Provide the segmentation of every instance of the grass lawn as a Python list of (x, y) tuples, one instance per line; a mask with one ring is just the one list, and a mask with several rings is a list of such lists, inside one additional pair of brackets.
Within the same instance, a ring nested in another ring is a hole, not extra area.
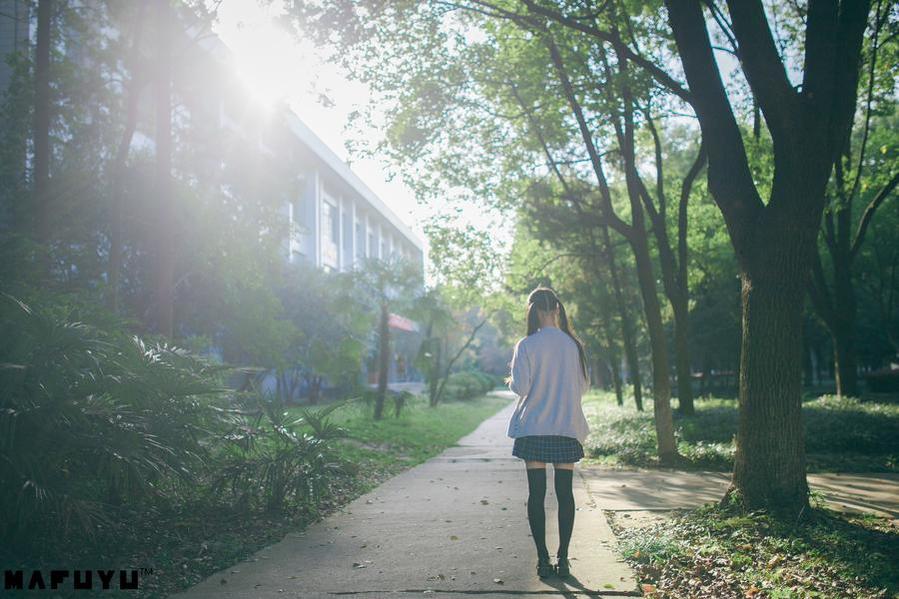
[(373, 406), (358, 402), (350, 403), (334, 412), (329, 420), (348, 431), (347, 438), (336, 440), (339, 455), (358, 465), (361, 473), (370, 472), (371, 476), (359, 478), (364, 483), (368, 477), (369, 488), (380, 484), (385, 478), (434, 457), (476, 428), (478, 424), (499, 411), (510, 400), (486, 394), (476, 399), (445, 402), (432, 409), (424, 396), (417, 396), (404, 405), (399, 418), (395, 417), (393, 402), (388, 398), (382, 419), (378, 421), (372, 419)]
[(0, 546), (0, 559), (10, 566), (46, 568), (54, 566), (97, 568), (153, 568), (153, 575), (141, 576), (141, 588), (133, 597), (163, 597), (199, 582), (215, 572), (245, 559), (258, 550), (280, 540), (286, 533), (306, 528), (398, 473), (436, 455), (476, 428), (478, 424), (501, 409), (509, 400), (485, 395), (469, 400), (448, 402), (431, 409), (424, 397), (408, 401), (399, 418), (395, 418), (389, 401), (383, 420), (374, 423), (369, 406), (350, 403), (332, 413), (329, 420), (346, 429), (349, 437), (331, 441), (335, 454), (345, 459), (344, 475), (332, 482), (331, 492), (314, 503), (275, 514), (237, 507), (210, 495), (202, 485), (177, 490), (180, 501), (171, 511), (133, 512), (123, 505), (115, 520), (130, 523), (128, 530), (100, 531), (95, 539), (72, 538), (65, 543), (43, 544), (37, 538), (28, 549)]
[(709, 505), (679, 513), (646, 526), (630, 526), (621, 513), (613, 513), (611, 525), (619, 540), (619, 551), (636, 571), (646, 598), (681, 599), (712, 596), (716, 599), (805, 599), (809, 598), (832, 599), (897, 599), (899, 594), (899, 532), (878, 516), (841, 514), (819, 505), (813, 509), (810, 520), (799, 525), (774, 519), (761, 512), (739, 515), (728, 508)]
[[(803, 420), (805, 427), (808, 472), (899, 472), (899, 404), (881, 403), (825, 395), (803, 400)], [(619, 408), (612, 393), (600, 391), (588, 394), (584, 399), (584, 406), (591, 428), (591, 434), (585, 443), (586, 463), (614, 468), (658, 467), (651, 398), (644, 399), (644, 412), (637, 412), (632, 399)], [(737, 429), (737, 408), (736, 399), (695, 399), (696, 414), (690, 418), (674, 414), (675, 434), (679, 452), (685, 458), (679, 468), (686, 469), (732, 471), (734, 447), (733, 438)], [(677, 400), (672, 398), (672, 406), (677, 406)]]

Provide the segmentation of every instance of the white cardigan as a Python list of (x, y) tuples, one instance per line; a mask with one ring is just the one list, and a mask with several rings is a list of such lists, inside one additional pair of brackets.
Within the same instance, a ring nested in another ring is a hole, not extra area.
[(515, 347), (511, 364), (510, 390), (518, 395), (519, 399), (508, 426), (508, 436), (514, 438), (531, 435), (557, 435), (577, 438), (583, 444), (590, 431), (581, 404), (581, 398), (589, 388), (589, 382), (584, 376), (576, 343), (568, 334), (556, 327), (547, 326), (520, 340)]

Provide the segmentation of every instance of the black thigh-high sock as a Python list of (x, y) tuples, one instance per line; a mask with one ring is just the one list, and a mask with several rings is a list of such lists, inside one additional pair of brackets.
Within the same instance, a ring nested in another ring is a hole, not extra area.
[(544, 504), (546, 488), (546, 472), (545, 468), (527, 468), (529, 491), (527, 510), (529, 523), (538, 554), (538, 558), (548, 559), (548, 552), (545, 540), (545, 513)]
[(567, 558), (569, 545), (573, 529), (575, 506), (572, 486), (573, 470), (563, 469), (554, 469), (554, 487), (558, 502), (558, 523), (560, 542), (557, 558)]

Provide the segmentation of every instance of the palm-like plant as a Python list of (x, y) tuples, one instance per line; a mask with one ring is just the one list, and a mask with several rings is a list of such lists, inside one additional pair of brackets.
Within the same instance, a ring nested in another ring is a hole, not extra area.
[[(312, 504), (328, 492), (334, 479), (339, 477), (345, 465), (331, 452), (331, 440), (346, 436), (346, 431), (329, 420), (329, 415), (347, 402), (336, 402), (318, 410), (302, 409), (299, 417), (292, 416), (278, 394), (254, 392), (243, 398), (244, 405), (224, 412), (230, 416), (231, 428), (223, 437), (222, 464), (212, 483), (212, 493), (228, 490), (237, 505), (248, 509), (254, 500), (260, 501), (268, 512), (282, 512), (288, 503), (306, 502)], [(301, 431), (306, 424), (312, 431)]]
[(4, 538), (15, 538), (20, 533), (61, 528), (64, 535), (74, 529), (91, 536), (100, 525), (113, 525), (116, 508), (133, 508), (152, 498), (165, 498), (167, 485), (194, 478), (204, 458), (199, 436), (209, 424), (206, 399), (224, 391), (218, 381), (225, 367), (208, 364), (180, 349), (163, 345), (148, 345), (136, 337), (128, 337), (112, 327), (76, 320), (60, 302), (30, 305), (6, 293), (0, 299), (0, 375), (0, 512), (6, 516), (0, 523)]

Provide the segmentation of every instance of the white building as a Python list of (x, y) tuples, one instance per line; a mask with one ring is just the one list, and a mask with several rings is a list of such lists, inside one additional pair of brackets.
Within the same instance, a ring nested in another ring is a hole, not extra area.
[[(373, 191), (291, 110), (282, 107), (273, 114), (254, 103), (250, 92), (236, 74), (230, 50), (212, 31), (189, 24), (191, 17), (181, 5), (177, 11), (181, 25), (172, 35), (174, 57), (172, 73), (174, 96), (173, 123), (195, 130), (207, 130), (239, 142), (232, 145), (251, 161), (262, 157), (280, 165), (272, 174), (294, 178), (297, 192), (284, 200), (283, 215), (290, 225), (291, 234), (283, 241), (284, 259), (288, 262), (306, 260), (327, 271), (348, 271), (366, 257), (384, 259), (397, 253), (417, 264), (423, 274), (423, 243)], [(3, 55), (26, 48), (34, 34), (36, 11), (29, 12), (25, 0), (0, 0), (0, 51)], [(140, 114), (132, 148), (152, 149), (154, 129), (153, 85), (144, 85), (140, 102)], [(390, 323), (398, 337), (418, 330), (417, 324), (399, 315), (391, 315)], [(396, 363), (411, 364), (412, 355), (394, 355), (390, 379), (406, 378)], [(0, 92), (6, 89), (10, 74), (4, 63), (0, 68)], [(146, 16), (145, 37), (153, 34), (154, 20), (151, 8)], [(121, 24), (101, 31), (114, 38), (128, 28)], [(224, 149), (210, 161), (210, 168), (216, 168), (226, 153)], [(78, 52), (78, 48), (69, 46), (67, 52)], [(95, 0), (80, 0), (80, 4), (90, 4)]]

